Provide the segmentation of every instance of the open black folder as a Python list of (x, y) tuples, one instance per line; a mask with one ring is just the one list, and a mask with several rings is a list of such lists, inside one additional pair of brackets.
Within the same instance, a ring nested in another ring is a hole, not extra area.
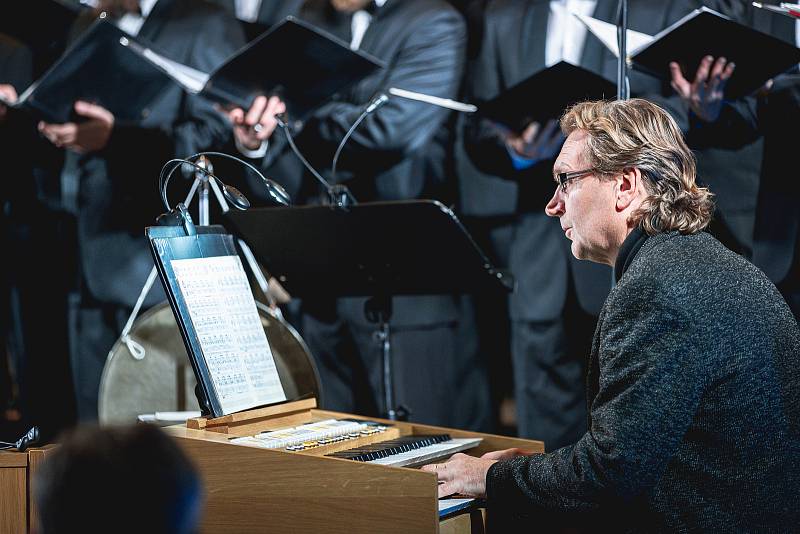
[(480, 114), (516, 132), (522, 132), (531, 121), (541, 122), (559, 118), (566, 108), (572, 104), (589, 99), (611, 99), (616, 97), (616, 85), (605, 78), (588, 70), (565, 61), (562, 61), (552, 66), (541, 70), (489, 101), (479, 105)]
[(69, 34), (81, 10), (85, 8), (77, 3), (69, 3), (64, 0), (16, 0), (2, 2), (2, 14), (0, 18), (0, 32), (13, 38), (25, 45), (33, 52), (35, 60), (34, 74), (37, 78), (61, 55), (66, 48)]
[(171, 83), (161, 68), (141, 58), (130, 46), (134, 38), (118, 28), (101, 15), (64, 53), (43, 75), (22, 93), (17, 101), (8, 105), (17, 108), (27, 108), (45, 120), (56, 123), (62, 123), (73, 119), (73, 109), (75, 100), (83, 100), (101, 105), (113, 113), (118, 121), (136, 121), (141, 119), (147, 108), (160, 92)]
[[(698, 67), (703, 56), (724, 57), (736, 64), (736, 68), (726, 87), (726, 97), (736, 98), (750, 94), (760, 87), (769, 79), (784, 72), (800, 63), (800, 49), (775, 37), (740, 24), (721, 14), (703, 7), (693, 11), (678, 21), (657, 34), (648, 42), (631, 50), (628, 55), (634, 67), (664, 79), (670, 79), (669, 62), (674, 61), (679, 63), (685, 77), (690, 80), (694, 79)], [(604, 42), (616, 52), (616, 45), (610, 42), (609, 35), (617, 30), (613, 25), (584, 17), (579, 17)]]
[(429, 200), (362, 203), (344, 210), (323, 206), (310, 206), (249, 209), (243, 212), (230, 211), (224, 215), (228, 227), (245, 240), (268, 270), (294, 297), (303, 298), (479, 293), (490, 291), (508, 292), (513, 288), (513, 278), (495, 269), (451, 210), (438, 202)]
[(351, 49), (347, 43), (302, 20), (288, 17), (236, 52), (212, 73), (205, 73), (170, 60), (148, 49), (139, 49), (142, 55), (160, 66), (178, 83), (190, 92), (199, 94), (225, 105), (233, 105), (247, 109), (258, 95), (278, 94), (285, 102), (292, 118), (301, 119), (338, 92), (384, 66), (383, 62), (363, 52)]
[(381, 67), (381, 62), (363, 53), (351, 50), (346, 43), (304, 22), (288, 18), (234, 54), (212, 73), (208, 74), (171, 60), (118, 28), (102, 15), (69, 48), (51, 68), (22, 94), (16, 103), (5, 103), (15, 107), (32, 109), (48, 121), (61, 123), (72, 119), (73, 102), (80, 99), (99, 104), (112, 112), (119, 121), (140, 121), (152, 102), (165, 87), (175, 81), (188, 91), (225, 104), (248, 108), (258, 94), (278, 94), (286, 101), (288, 110), (293, 119), (301, 119), (336, 93)]

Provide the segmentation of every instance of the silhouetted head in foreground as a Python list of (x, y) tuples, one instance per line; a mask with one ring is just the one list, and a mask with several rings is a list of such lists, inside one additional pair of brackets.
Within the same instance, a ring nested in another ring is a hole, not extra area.
[(37, 474), (34, 491), (39, 510), (41, 534), (106, 532), (177, 533), (195, 532), (198, 523), (202, 492), (200, 480), (194, 468), (177, 444), (157, 427), (142, 425), (113, 428), (83, 427), (68, 433)]

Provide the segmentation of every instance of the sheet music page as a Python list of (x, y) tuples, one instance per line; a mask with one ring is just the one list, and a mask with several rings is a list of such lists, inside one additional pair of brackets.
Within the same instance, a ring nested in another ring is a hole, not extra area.
[(196, 94), (202, 91), (209, 79), (209, 75), (203, 72), (188, 66), (169, 59), (149, 49), (144, 49), (143, 54), (145, 57), (163, 69), (177, 82), (190, 92)]
[(201, 92), (210, 78), (209, 74), (203, 72), (168, 58), (130, 39), (124, 37), (120, 39), (120, 44), (129, 48), (155, 65), (159, 67), (170, 77), (184, 89), (192, 93), (196, 94)]
[(262, 405), (286, 400), (286, 396), (278, 374), (268, 341), (260, 320), (245, 272), (238, 255), (176, 260), (170, 261), (183, 296), (216, 392), (223, 410), (226, 414)]
[[(617, 57), (619, 57), (619, 51), (617, 41), (617, 26), (595, 18), (581, 14), (573, 13), (587, 28), (594, 35)], [(654, 40), (654, 37), (638, 31), (628, 29), (626, 34), (628, 53), (629, 57), (634, 55), (640, 49)]]

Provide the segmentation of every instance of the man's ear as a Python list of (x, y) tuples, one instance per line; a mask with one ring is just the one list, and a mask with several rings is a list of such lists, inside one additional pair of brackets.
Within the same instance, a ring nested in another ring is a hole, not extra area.
[(636, 198), (638, 198), (643, 187), (641, 170), (636, 167), (629, 167), (624, 169), (617, 175), (615, 184), (616, 204), (616, 211), (621, 212), (629, 208)]

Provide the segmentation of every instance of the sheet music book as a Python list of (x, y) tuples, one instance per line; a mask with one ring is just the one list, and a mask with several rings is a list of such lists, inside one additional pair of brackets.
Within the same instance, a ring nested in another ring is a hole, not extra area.
[(256, 96), (277, 94), (286, 102), (288, 112), (292, 117), (301, 119), (340, 91), (384, 66), (383, 62), (361, 51), (350, 49), (349, 44), (302, 20), (288, 17), (237, 51), (212, 73), (206, 73), (171, 60), (143, 46), (134, 46), (138, 53), (162, 69), (177, 83), (190, 93), (202, 95), (221, 104), (249, 108)]
[[(736, 64), (736, 70), (726, 86), (726, 97), (737, 98), (751, 93), (759, 88), (769, 79), (797, 65), (800, 61), (800, 49), (775, 37), (738, 23), (719, 13), (704, 7), (695, 10), (654, 36), (629, 31), (628, 36), (630, 46), (628, 56), (630, 62), (638, 69), (664, 79), (670, 79), (669, 64), (673, 60), (679, 63), (686, 78), (693, 79), (702, 58), (707, 55), (726, 58)], [(575, 14), (587, 27), (596, 36), (617, 56), (616, 26), (587, 16)]]
[(533, 121), (545, 122), (549, 119), (558, 119), (568, 106), (584, 100), (611, 99), (616, 97), (616, 87), (614, 83), (595, 73), (565, 61), (561, 61), (530, 76), (491, 100), (479, 106), (480, 114), (520, 134)]
[(15, 103), (3, 102), (14, 108), (27, 108), (49, 122), (64, 123), (74, 119), (73, 112), (75, 100), (83, 100), (98, 104), (112, 112), (118, 121), (137, 121), (142, 118), (151, 102), (168, 86), (170, 80), (160, 67), (142, 59), (131, 47), (136, 40), (101, 15), (64, 53), (43, 75), (22, 93)]
[(240, 259), (236, 254), (233, 238), (220, 227), (199, 228), (196, 236), (181, 235), (182, 229), (174, 227), (156, 227), (147, 229), (156, 263), (189, 353), (198, 381), (208, 400), (213, 414), (219, 416), (286, 400), (286, 395)]

